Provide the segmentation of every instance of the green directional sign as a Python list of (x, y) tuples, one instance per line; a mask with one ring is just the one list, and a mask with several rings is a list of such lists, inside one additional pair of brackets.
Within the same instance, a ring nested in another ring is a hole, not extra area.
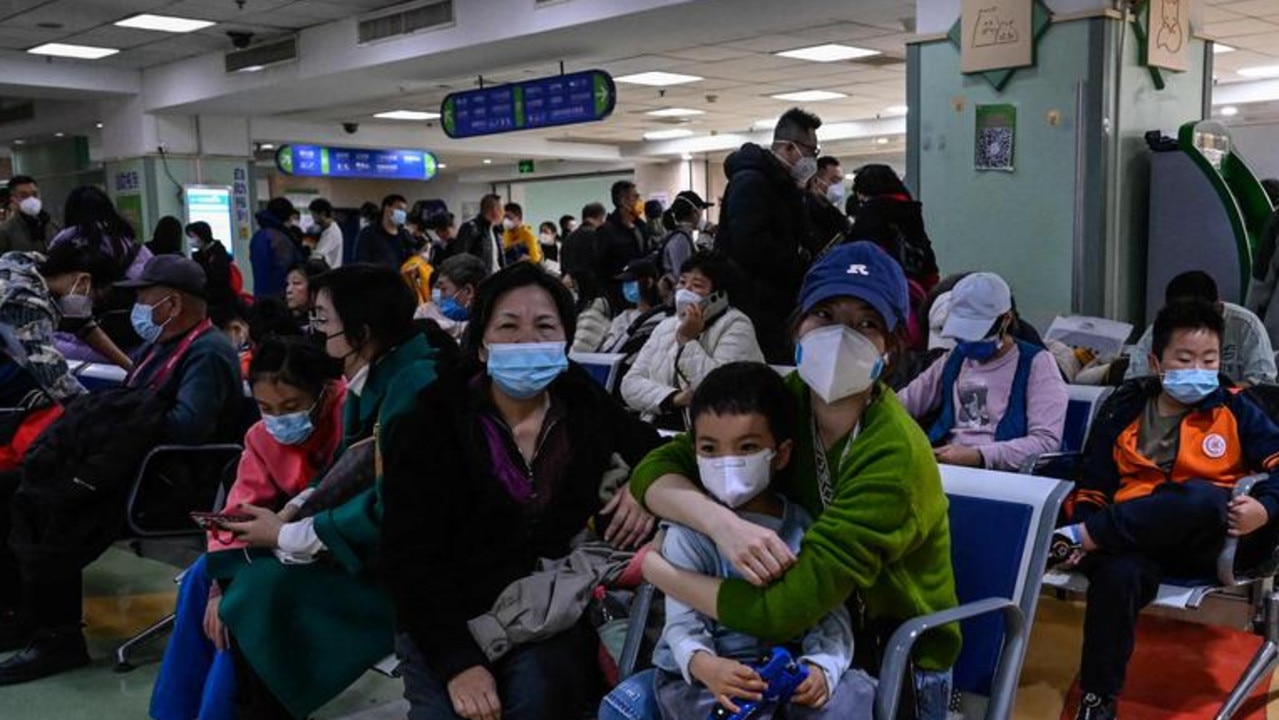
[(613, 111), (616, 103), (616, 88), (610, 74), (599, 70), (592, 70), (449, 94), (441, 105), (442, 126), (448, 137), (461, 138), (597, 121), (607, 118)]

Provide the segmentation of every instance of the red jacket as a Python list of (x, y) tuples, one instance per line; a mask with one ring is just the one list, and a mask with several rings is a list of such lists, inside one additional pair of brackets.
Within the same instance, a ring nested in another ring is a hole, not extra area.
[[(274, 439), (266, 430), (264, 421), (259, 421), (250, 428), (245, 437), (245, 447), (238, 466), (236, 479), (228, 494), (225, 506), (230, 513), (242, 504), (250, 504), (278, 511), (292, 498), (302, 491), (331, 461), (342, 438), (342, 415), (346, 392), (345, 380), (339, 379), (330, 385), (323, 401), (324, 405), (314, 431), (307, 440), (296, 446), (283, 445)], [(244, 544), (224, 532), (210, 533), (208, 548), (210, 552), (243, 548)]]

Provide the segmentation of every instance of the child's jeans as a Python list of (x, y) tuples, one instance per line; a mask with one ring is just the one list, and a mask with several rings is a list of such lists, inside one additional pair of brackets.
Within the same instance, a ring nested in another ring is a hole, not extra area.
[[(659, 704), (657, 670), (649, 669), (636, 674), (623, 681), (604, 698), (599, 709), (598, 720), (661, 720), (662, 714)], [(860, 672), (851, 670), (844, 674), (834, 701), (821, 711), (838, 709), (831, 717), (871, 717), (874, 696), (874, 681)], [(916, 681), (921, 709), (920, 720), (946, 720), (951, 690), (951, 672), (916, 672)], [(801, 717), (823, 717), (819, 714)]]

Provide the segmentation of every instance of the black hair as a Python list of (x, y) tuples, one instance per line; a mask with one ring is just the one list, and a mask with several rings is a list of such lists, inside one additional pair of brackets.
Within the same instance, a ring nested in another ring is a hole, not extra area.
[(332, 270), (325, 259), (315, 257), (299, 261), (292, 264), (286, 269), (286, 276), (296, 271), (302, 272), (309, 280)]
[(1179, 300), (1190, 299), (1198, 299), (1211, 303), (1219, 302), (1219, 293), (1217, 284), (1212, 276), (1202, 270), (1191, 270), (1180, 274), (1171, 279), (1165, 289), (1165, 304), (1171, 304)]
[(575, 312), (579, 315), (590, 307), (599, 298), (603, 297), (607, 300), (603, 285), (594, 272), (584, 267), (576, 267), (566, 271), (562, 274), (573, 279), (578, 296), (575, 306)]
[(479, 354), (484, 336), (498, 300), (508, 292), (526, 286), (537, 286), (550, 294), (565, 333), (566, 350), (573, 341), (576, 328), (576, 316), (572, 296), (559, 280), (532, 263), (519, 262), (509, 266), (491, 275), (480, 284), (475, 298), (472, 302), (469, 321), (461, 344), (464, 361), (476, 367), (480, 367)]
[(818, 116), (794, 106), (785, 112), (778, 120), (774, 129), (773, 142), (804, 142), (811, 131), (815, 133), (821, 126), (822, 122)]
[(623, 196), (630, 190), (637, 186), (634, 182), (627, 180), (619, 180), (611, 185), (610, 195), (613, 206), (619, 208), (622, 206)]
[(607, 214), (607, 210), (602, 203), (594, 202), (585, 205), (582, 210), (582, 216), (583, 220), (588, 219), (594, 219), (599, 220), (605, 218)]
[[(250, 338), (253, 343), (260, 343), (271, 337), (301, 336), (302, 332), (295, 317), (282, 298), (272, 297), (264, 297), (256, 300), (251, 308), (244, 306), (243, 302), (238, 300), (239, 307), (235, 310), (248, 320)], [(235, 318), (235, 312), (228, 314), (227, 320)], [(225, 323), (218, 323), (220, 327)]]
[(179, 219), (169, 215), (160, 218), (155, 227), (150, 241), (146, 245), (153, 255), (174, 255), (182, 253), (183, 246), (184, 228)]
[(644, 203), (644, 213), (646, 218), (650, 220), (659, 218), (662, 216), (664, 209), (661, 202), (657, 200), (651, 199)]
[(272, 199), (268, 202), (266, 211), (282, 223), (287, 222), (296, 212), (295, 208), (290, 200), (284, 197), (277, 197)]
[(371, 224), (375, 224), (380, 221), (380, 210), (378, 206), (372, 202), (366, 201), (360, 206), (359, 215)]
[(108, 195), (97, 186), (85, 185), (73, 189), (67, 198), (64, 209), (64, 227), (74, 228), (78, 240), (97, 246), (107, 239), (112, 247), (111, 253), (124, 270), (124, 259), (134, 255), (133, 241), (136, 236), (134, 230), (127, 220), (120, 216)]
[(504, 205), (504, 212), (510, 213), (522, 219), (523, 217), (523, 210), (521, 205), (515, 202), (511, 202)]
[(680, 275), (691, 272), (696, 270), (707, 277), (714, 285), (715, 292), (724, 292), (731, 301), (738, 287), (739, 274), (737, 268), (729, 258), (720, 251), (712, 250), (700, 250), (689, 257), (679, 268)]
[(1168, 304), (1159, 311), (1153, 324), (1152, 337), (1152, 352), (1157, 358), (1161, 358), (1171, 341), (1174, 333), (1179, 330), (1207, 330), (1215, 334), (1219, 342), (1224, 333), (1224, 319), (1214, 304), (1202, 299), (1194, 298), (1184, 298)]
[(36, 181), (33, 177), (26, 175), (14, 175), (7, 182), (6, 188), (11, 194), (18, 186), (28, 184), (37, 185)]
[(46, 252), (44, 261), (37, 266), (37, 272), (46, 279), (69, 273), (88, 273), (95, 288), (105, 288), (120, 277), (119, 267), (115, 260), (105, 254), (98, 246), (75, 243), (59, 243)]
[(346, 265), (311, 279), (310, 288), (313, 297), (321, 291), (327, 291), (335, 311), (343, 326), (345, 334), (352, 346), (357, 348), (369, 342), (376, 343), (378, 352), (383, 353), (401, 344), (414, 333), (413, 318), (417, 305), (415, 295), (396, 268), (363, 264)]
[(468, 253), (464, 253), (447, 258), (440, 264), (435, 274), (438, 277), (447, 277), (452, 283), (460, 288), (470, 285), (477, 288), (487, 275), (487, 270), (482, 261), (477, 257)]
[(539, 233), (540, 233), (549, 229), (553, 235), (559, 236), (560, 232), (558, 226), (553, 221), (544, 221), (539, 226)]
[(794, 439), (796, 424), (794, 399), (780, 375), (768, 365), (754, 362), (732, 362), (715, 369), (705, 376), (696, 389), (690, 402), (689, 415), (694, 437), (696, 437), (697, 419), (705, 414), (726, 415), (744, 415), (759, 414), (764, 417), (777, 444)]
[(566, 237), (570, 232), (568, 224), (576, 219), (573, 216), (566, 213), (559, 218), (559, 232), (562, 237)]
[(426, 229), (438, 231), (446, 228), (455, 226), (455, 218), (453, 214), (448, 212), (439, 212), (424, 219), (422, 228)]
[(342, 375), (342, 362), (329, 356), (322, 347), (298, 337), (287, 338), (269, 337), (256, 346), (249, 367), (248, 381), (251, 387), (262, 381), (284, 384), (301, 389), (318, 398), (325, 386)]
[(890, 166), (881, 164), (869, 164), (858, 168), (855, 172), (853, 183), (853, 189), (855, 193), (869, 197), (884, 195), (900, 194), (909, 196), (909, 192), (898, 175)]
[(214, 241), (212, 234), (211, 226), (207, 222), (201, 221), (196, 221), (185, 226), (184, 230), (186, 234), (196, 236), (200, 243), (207, 245)]
[(831, 167), (836, 167), (841, 165), (839, 159), (828, 155), (817, 158), (817, 167), (819, 172), (823, 171)]
[(330, 201), (324, 198), (316, 198), (309, 203), (308, 210), (313, 213), (329, 217), (333, 217), (334, 209)]
[(403, 195), (392, 193), (387, 195), (382, 199), (381, 208), (383, 210), (397, 203), (402, 202), (407, 205), (407, 200)]

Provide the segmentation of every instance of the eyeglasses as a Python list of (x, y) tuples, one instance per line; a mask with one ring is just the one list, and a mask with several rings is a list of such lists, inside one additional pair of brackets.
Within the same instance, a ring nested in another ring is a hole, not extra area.
[(802, 141), (794, 140), (789, 140), (792, 144), (810, 151), (810, 157), (818, 157), (821, 153), (820, 145), (811, 145)]

